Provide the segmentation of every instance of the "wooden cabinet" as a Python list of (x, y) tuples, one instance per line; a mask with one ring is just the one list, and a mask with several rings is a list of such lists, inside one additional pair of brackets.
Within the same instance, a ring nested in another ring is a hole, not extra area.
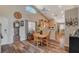
[(72, 53), (79, 53), (79, 37), (69, 37), (69, 52)]

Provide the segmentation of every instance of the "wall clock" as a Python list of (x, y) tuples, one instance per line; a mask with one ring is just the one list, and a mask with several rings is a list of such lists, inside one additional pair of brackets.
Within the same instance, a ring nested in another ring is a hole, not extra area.
[(18, 22), (14, 22), (14, 28), (19, 28), (20, 27), (20, 23)]

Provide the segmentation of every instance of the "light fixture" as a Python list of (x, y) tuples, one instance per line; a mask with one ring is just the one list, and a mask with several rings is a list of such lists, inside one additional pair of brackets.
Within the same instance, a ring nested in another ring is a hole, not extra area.
[(34, 13), (34, 14), (38, 12), (31, 6), (26, 6), (25, 9), (27, 12)]
[(44, 12), (48, 12), (50, 9), (44, 7), (45, 8), (40, 9)]

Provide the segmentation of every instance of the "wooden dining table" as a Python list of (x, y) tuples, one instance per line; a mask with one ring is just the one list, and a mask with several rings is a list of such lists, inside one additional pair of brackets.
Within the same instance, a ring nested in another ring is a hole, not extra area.
[(40, 38), (44, 38), (47, 37), (48, 33), (47, 32), (42, 34), (41, 34), (37, 32), (36, 31), (33, 35)]
[(36, 32), (34, 33), (33, 34), (34, 38), (35, 36), (34, 40), (37, 44), (38, 47), (40, 41), (42, 45), (43, 41), (44, 37), (46, 41), (49, 33), (45, 32), (46, 33), (41, 34), (37, 32)]

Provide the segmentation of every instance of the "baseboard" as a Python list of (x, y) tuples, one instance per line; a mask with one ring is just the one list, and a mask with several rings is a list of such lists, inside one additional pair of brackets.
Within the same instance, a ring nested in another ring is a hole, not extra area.
[(9, 43), (1, 44), (1, 46), (4, 45), (12, 44), (14, 42), (7, 42)]

